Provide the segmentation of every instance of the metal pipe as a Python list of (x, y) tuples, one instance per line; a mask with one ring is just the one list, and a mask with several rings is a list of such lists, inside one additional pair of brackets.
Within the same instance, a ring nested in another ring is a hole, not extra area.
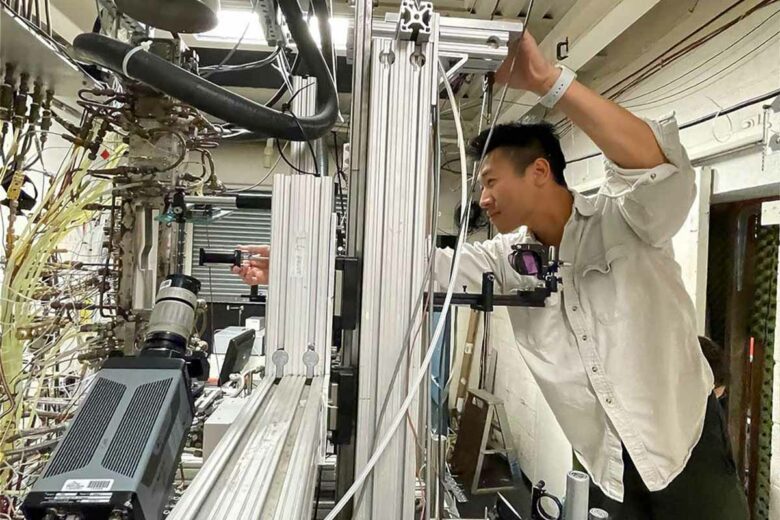
[(315, 153), (317, 161), (317, 170), (321, 176), (327, 176), (329, 169), (329, 159), (327, 147), (324, 141), (325, 138), (320, 138), (315, 141)]
[(51, 22), (50, 0), (44, 0), (45, 17), (46, 21), (47, 33), (49, 37), (53, 37), (53, 30)]

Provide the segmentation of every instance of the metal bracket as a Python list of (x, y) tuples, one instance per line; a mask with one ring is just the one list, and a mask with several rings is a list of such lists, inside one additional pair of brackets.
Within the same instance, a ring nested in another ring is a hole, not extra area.
[(764, 133), (765, 153), (768, 155), (776, 152), (780, 152), (780, 96), (776, 96), (771, 104), (764, 105)]
[(556, 45), (556, 55), (557, 61), (561, 61), (567, 58), (569, 54), (569, 40), (567, 36), (563, 41), (558, 42)]
[[(440, 57), (446, 57), (459, 58), (459, 60), (446, 71), (446, 80), (451, 82), (455, 74), (462, 69), (469, 59), (469, 54), (459, 54), (455, 53), (446, 55), (444, 53), (440, 53)], [(439, 81), (440, 86), (443, 85), (444, 78), (440, 78)]]
[(360, 264), (358, 258), (354, 257), (338, 256), (335, 261), (335, 268), (343, 273), (342, 281), (341, 302), (341, 311), (336, 323), (341, 330), (355, 330), (357, 323), (357, 317), (359, 309), (360, 269)]
[(336, 394), (331, 396), (331, 404), (335, 405), (336, 415), (335, 422), (336, 424), (332, 434), (331, 441), (334, 445), (346, 444), (350, 442), (353, 427), (357, 411), (357, 370), (352, 367), (334, 367), (332, 371), (331, 378), (332, 382), (337, 383), (337, 390)]
[(397, 35), (399, 40), (413, 41), (419, 44), (429, 41), (432, 33), (431, 24), (431, 20), (433, 16), (433, 4), (429, 2), (420, 2), (419, 6), (414, 2), (410, 0), (404, 0), (401, 5), (397, 29)]

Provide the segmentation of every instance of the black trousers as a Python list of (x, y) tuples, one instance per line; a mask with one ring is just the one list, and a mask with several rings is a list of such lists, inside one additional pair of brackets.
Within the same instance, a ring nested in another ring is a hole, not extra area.
[(600, 507), (608, 512), (611, 520), (747, 520), (748, 511), (745, 493), (737, 476), (722, 408), (713, 393), (708, 400), (703, 432), (684, 470), (663, 490), (651, 492), (647, 489), (625, 449), (623, 450), (624, 472), (624, 503), (619, 503), (609, 498), (591, 482), (590, 495), (590, 507)]

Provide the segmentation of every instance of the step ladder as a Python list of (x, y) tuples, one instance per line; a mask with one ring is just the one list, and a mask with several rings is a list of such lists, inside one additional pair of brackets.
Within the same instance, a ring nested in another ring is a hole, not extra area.
[[(472, 495), (491, 493), (513, 489), (521, 480), (521, 473), (513, 438), (503, 401), (494, 395), (482, 389), (473, 389), (468, 392), (452, 461), (453, 468), (467, 478), (471, 475), (471, 485), (470, 490)], [(492, 471), (505, 467), (502, 474), (490, 481), (483, 474), (487, 464)], [(474, 442), (479, 438), (479, 443)]]

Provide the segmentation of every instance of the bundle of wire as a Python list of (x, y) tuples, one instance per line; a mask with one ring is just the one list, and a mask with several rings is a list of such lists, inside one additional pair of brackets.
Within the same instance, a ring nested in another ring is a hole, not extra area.
[[(90, 167), (114, 167), (126, 146), (120, 144), (107, 159), (92, 160), (88, 149), (74, 145), (68, 151), (58, 171), (51, 176), (51, 181), (34, 209), (27, 217), (18, 219), (19, 236), (11, 239), (0, 291), (0, 329), (2, 333), (2, 348), (0, 352), (0, 494), (7, 498), (5, 515), (13, 516), (17, 502), (45, 463), (48, 452), (55, 446), (68, 418), (72, 416), (79, 398), (87, 387), (91, 365), (78, 358), (94, 346), (82, 327), (99, 318), (92, 310), (81, 310), (82, 306), (52, 305), (54, 301), (80, 302), (88, 309), (100, 290), (93, 277), (96, 271), (83, 268), (84, 264), (100, 265), (102, 225), (100, 213), (90, 208), (111, 201), (112, 188), (109, 182), (88, 177)], [(97, 237), (98, 258), (88, 262), (81, 250), (86, 237)], [(5, 174), (10, 162), (6, 160), (0, 171)], [(18, 146), (12, 141), (6, 157)], [(61, 249), (68, 244), (75, 244), (72, 251)]]

